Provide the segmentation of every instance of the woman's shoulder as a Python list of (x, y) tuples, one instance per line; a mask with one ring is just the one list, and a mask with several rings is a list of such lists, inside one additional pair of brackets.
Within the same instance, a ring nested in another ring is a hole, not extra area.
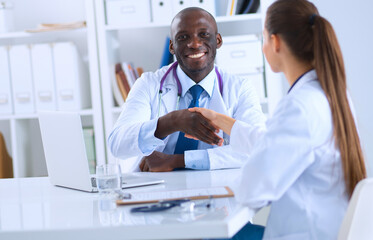
[(304, 106), (308, 108), (318, 107), (316, 108), (318, 108), (322, 106), (328, 106), (328, 101), (324, 91), (323, 90), (318, 80), (313, 80), (305, 83), (295, 92), (291, 94), (289, 94), (289, 98), (300, 103)]
[(308, 121), (308, 127), (312, 136), (325, 136), (322, 139), (329, 134), (332, 128), (332, 117), (331, 112), (330, 105), (327, 98), (318, 81), (317, 80), (313, 81), (310, 81), (304, 85), (295, 92), (284, 97), (282, 104), (280, 104), (280, 111), (286, 115), (297, 114), (301, 121)]

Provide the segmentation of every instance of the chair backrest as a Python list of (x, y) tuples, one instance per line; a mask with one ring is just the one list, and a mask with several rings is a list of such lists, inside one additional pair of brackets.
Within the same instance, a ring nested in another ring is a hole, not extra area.
[(339, 232), (338, 240), (369, 240), (373, 239), (373, 178), (367, 178), (359, 182), (355, 188), (349, 204)]

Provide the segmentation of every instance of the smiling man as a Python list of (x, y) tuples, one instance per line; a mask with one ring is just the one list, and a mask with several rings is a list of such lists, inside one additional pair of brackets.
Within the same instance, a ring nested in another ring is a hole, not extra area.
[[(200, 114), (189, 112), (188, 108), (197, 106), (211, 109), (248, 123), (255, 127), (264, 128), (265, 117), (262, 112), (259, 100), (254, 88), (248, 81), (237, 76), (231, 75), (214, 65), (216, 52), (223, 42), (214, 17), (204, 9), (192, 7), (184, 9), (176, 15), (171, 24), (171, 38), (169, 48), (170, 52), (176, 56), (177, 61), (156, 71), (144, 73), (135, 83), (131, 90), (121, 113), (107, 141), (113, 156), (125, 160), (126, 171), (170, 171), (181, 168), (200, 169), (240, 168), (247, 159), (247, 155), (233, 152), (229, 145), (229, 136), (220, 131), (217, 136), (214, 126)], [(184, 137), (184, 133), (199, 137), (200, 141), (193, 140)]]

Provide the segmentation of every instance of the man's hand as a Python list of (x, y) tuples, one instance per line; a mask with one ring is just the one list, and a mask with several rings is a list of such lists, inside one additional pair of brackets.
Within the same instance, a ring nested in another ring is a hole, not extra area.
[[(204, 117), (209, 120), (211, 124), (217, 128), (222, 130), (230, 136), (231, 132), (233, 126), (236, 121), (236, 120), (229, 116), (222, 114), (216, 112), (212, 110), (204, 108), (194, 107), (187, 110), (191, 112), (197, 113), (197, 112), (203, 115), (203, 117)], [(188, 137), (196, 138), (198, 136), (194, 136), (191, 134), (189, 134)]]
[(152, 154), (143, 158), (139, 166), (141, 171), (146, 172), (164, 172), (171, 171), (176, 168), (183, 168), (185, 167), (184, 158), (184, 154), (169, 155), (161, 152), (155, 151)]
[(223, 140), (217, 135), (218, 129), (212, 123), (211, 121), (207, 119), (201, 114), (197, 112), (192, 112), (187, 109), (182, 110), (174, 111), (167, 114), (159, 118), (156, 131), (155, 132), (155, 136), (161, 139), (169, 135), (174, 132), (179, 131), (184, 132), (185, 134), (193, 136), (197, 138), (202, 141), (212, 145), (217, 145)]

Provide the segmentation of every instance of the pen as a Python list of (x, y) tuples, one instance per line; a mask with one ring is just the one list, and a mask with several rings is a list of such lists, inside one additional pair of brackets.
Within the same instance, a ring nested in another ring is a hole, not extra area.
[(192, 212), (196, 209), (194, 208), (205, 208), (209, 209), (211, 206), (211, 199), (210, 199), (202, 202), (198, 203), (192, 201), (186, 202), (182, 204), (181, 203), (181, 207), (185, 210)]

